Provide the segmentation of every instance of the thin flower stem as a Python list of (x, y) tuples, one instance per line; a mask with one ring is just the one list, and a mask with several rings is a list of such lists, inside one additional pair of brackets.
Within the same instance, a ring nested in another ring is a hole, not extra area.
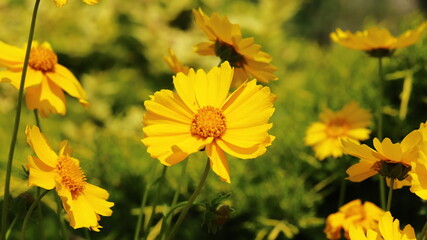
[(150, 217), (146, 225), (146, 228), (144, 234), (144, 239), (147, 239), (148, 234), (151, 223), (154, 218), (155, 213), (155, 209), (159, 200), (160, 196), (160, 193), (163, 186), (163, 184), (167, 170), (168, 167), (167, 166), (163, 166), (162, 174), (159, 180), (157, 187), (156, 195), (155, 196), (152, 207)]
[(34, 109), (34, 114), (37, 127), (41, 130), (39, 131), (42, 132), (40, 121), (38, 111), (37, 109)]
[(426, 225), (424, 225), (422, 230), (420, 234), (417, 239), (422, 240), (424, 240), (425, 237), (427, 232), (427, 220), (425, 224)]
[(21, 230), (21, 240), (23, 240), (25, 239), (25, 235), (26, 227), (33, 211), (36, 206), (38, 206), (38, 204), (40, 201), (50, 190), (46, 190), (42, 192), (32, 204), (26, 214), (24, 220)]
[(57, 214), (58, 220), (60, 227), (62, 236), (64, 240), (67, 240), (68, 238), (68, 236), (66, 228), (63, 217), (62, 216), (62, 202), (59, 196), (56, 196), (55, 199), (57, 206)]
[(386, 211), (390, 211), (392, 198), (393, 187), (394, 185), (395, 179), (391, 178), (390, 181), (390, 186), (388, 195), (387, 204)]
[[(37, 206), (37, 208), (39, 219), (40, 239), (44, 239), (44, 220), (41, 206), (40, 201)], [(39, 187), (38, 186), (36, 191), (37, 197), (39, 197), (41, 193), (41, 188)]]
[[(175, 210), (188, 204), (188, 201), (185, 201), (178, 203), (174, 205), (168, 210), (164, 216), (163, 222), (164, 221), (168, 220), (170, 216), (174, 214)], [(196, 205), (203, 208), (206, 208), (206, 205), (202, 203), (198, 202), (193, 202), (193, 205)]]
[(210, 168), (210, 161), (208, 157), (206, 164), (204, 172), (198, 186), (197, 187), (188, 201), (188, 202), (180, 214), (177, 221), (174, 226), (170, 234), (167, 239), (170, 240), (174, 239), (175, 234), (176, 236), (177, 231), (182, 223), (185, 216), (192, 205), (197, 196), (199, 195), (206, 181)]
[(35, 0), (35, 3), (33, 11), (26, 51), (22, 72), (20, 86), (18, 96), (18, 101), (17, 105), (12, 137), (9, 153), (6, 172), (4, 192), (4, 197), (2, 209), (1, 226), (0, 239), (5, 240), (6, 232), (8, 227), (7, 221), (10, 196), (10, 182), (12, 167), (13, 158), (19, 127), (21, 113), (21, 109), (26, 75), (30, 54), (32, 42), (34, 34), (36, 19), (40, 0)]
[[(186, 169), (187, 168), (188, 160), (186, 161), (184, 161), (181, 171), (181, 172), (177, 188), (176, 189), (172, 200), (171, 207), (175, 206), (178, 200), (179, 195), (180, 195), (182, 184), (184, 182)], [(168, 232), (168, 231), (170, 227), (170, 223), (171, 219), (168, 219), (166, 215), (165, 214), (161, 228), (159, 236), (159, 239), (162, 239), (164, 232)], [(170, 211), (173, 215), (173, 210), (169, 210)]]
[[(377, 117), (377, 137), (381, 142), (383, 138), (383, 112), (384, 90), (384, 75), (383, 70), (382, 57), (378, 57), (378, 69), (379, 79), (378, 88), (379, 86), (378, 92), (379, 96), (378, 96)], [(386, 196), (385, 189), (385, 182), (383, 177), (380, 177), (379, 184), (380, 200), (382, 209), (385, 209), (386, 205), (385, 194)]]
[(341, 182), (340, 187), (339, 197), (338, 206), (338, 210), (344, 203), (346, 191), (346, 181), (348, 180), (343, 179)]

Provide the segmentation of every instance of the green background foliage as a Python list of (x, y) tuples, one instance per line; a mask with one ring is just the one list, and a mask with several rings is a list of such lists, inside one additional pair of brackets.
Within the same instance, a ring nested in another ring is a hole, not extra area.
[[(100, 223), (104, 228), (99, 233), (68, 229), (73, 235), (83, 237), (89, 234), (92, 239), (132, 239), (143, 192), (161, 173), (163, 167), (157, 160), (150, 158), (142, 142), (142, 117), (145, 111), (143, 103), (156, 91), (164, 88), (172, 89), (172, 74), (163, 60), (170, 46), (185, 65), (208, 70), (219, 63), (217, 58), (199, 56), (193, 50), (194, 45), (206, 39), (194, 22), (191, 9), (201, 7), (207, 15), (216, 12), (240, 25), (245, 37), (254, 36), (257, 43), (262, 45), (262, 50), (272, 55), (279, 80), (268, 85), (277, 97), (271, 133), (277, 138), (265, 154), (257, 159), (241, 160), (228, 156), (232, 183), (221, 182), (212, 172), (197, 202), (209, 202), (221, 193), (233, 193), (226, 203), (233, 207), (234, 211), (226, 225), (214, 235), (208, 233), (201, 208), (193, 207), (180, 230), (177, 239), (326, 239), (323, 231), (326, 215), (337, 211), (339, 186), (345, 177), (345, 169), (358, 160), (348, 157), (318, 161), (309, 147), (304, 146), (303, 140), (307, 126), (318, 119), (318, 114), (327, 107), (337, 110), (353, 99), (374, 113), (377, 105), (377, 62), (361, 51), (355, 51), (330, 43), (329, 33), (337, 27), (354, 31), (377, 25), (388, 28), (396, 35), (418, 26), (425, 18), (422, 1), (347, 1), (343, 0), (321, 1), (276, 0), (228, 1), (224, 0), (144, 1), (102, 1), (92, 7), (77, 0), (72, 0), (59, 10), (51, 0), (42, 0), (36, 26), (35, 39), (41, 42), (48, 41), (58, 54), (59, 63), (70, 69), (81, 82), (88, 94), (90, 104), (88, 108), (81, 107), (75, 99), (67, 97), (67, 115), (41, 119), (42, 129), (56, 151), (62, 139), (68, 139), (90, 182), (109, 191), (111, 201), (115, 202), (112, 217), (103, 217)], [(397, 141), (427, 120), (427, 41), (425, 35), (416, 45), (396, 51), (395, 56), (384, 61), (386, 76), (385, 136)], [(12, 234), (18, 234), (25, 210), (34, 198), (35, 190), (27, 187), (21, 166), (26, 164), (26, 156), (33, 154), (24, 137), (25, 124), (35, 124), (34, 115), (24, 107), (14, 164), (12, 184), (13, 208), (10, 222), (17, 215), (17, 222)], [(22, 46), (27, 39), (33, 1), (7, 0), (0, 3), (0, 40), (12, 45)], [(0, 84), (0, 175), (3, 180), (18, 91), (7, 84)], [(424, 223), (426, 209), (421, 200), (406, 189), (396, 191), (391, 212), (405, 224), (410, 223), (419, 232)], [(189, 157), (185, 183), (179, 201), (187, 200), (200, 178), (205, 160), (205, 153), (196, 153)], [(359, 183), (347, 183), (346, 202), (358, 198), (379, 204), (376, 178)], [(45, 239), (56, 239), (59, 233), (55, 215), (56, 207), (52, 193), (43, 200)], [(171, 203), (183, 163), (168, 168), (160, 202), (163, 207)], [(27, 235), (37, 240), (39, 235), (37, 215), (34, 215)], [(148, 207), (152, 202), (157, 188), (149, 190)], [(410, 101), (402, 103), (402, 96)]]

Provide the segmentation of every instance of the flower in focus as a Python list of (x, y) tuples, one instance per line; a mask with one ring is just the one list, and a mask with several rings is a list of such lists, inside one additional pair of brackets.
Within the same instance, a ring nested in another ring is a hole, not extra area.
[(170, 47), (169, 52), (169, 56), (165, 56), (164, 59), (170, 68), (175, 74), (181, 72), (185, 74), (188, 74), (189, 70), (189, 67), (182, 64), (177, 58), (173, 50)]
[(28, 159), (27, 169), (29, 169), (29, 186), (35, 185), (48, 190), (55, 188), (62, 201), (63, 206), (70, 219), (70, 224), (74, 229), (85, 227), (95, 231), (99, 231), (100, 226), (98, 222), (101, 219), (99, 215), (106, 216), (111, 216), (112, 212), (111, 207), (115, 204), (106, 200), (109, 196), (108, 192), (101, 188), (86, 182), (86, 177), (80, 166), (79, 161), (71, 156), (71, 150), (68, 146), (67, 141), (63, 141), (60, 145), (60, 150), (58, 155), (51, 148), (45, 138), (40, 132), (39, 128), (35, 126), (31, 128), (27, 126), (26, 131), (27, 141), (38, 157), (29, 156)]
[(251, 76), (259, 81), (267, 83), (273, 80), (277, 80), (277, 77), (272, 73), (278, 69), (271, 64), (272, 57), (268, 54), (260, 50), (261, 46), (254, 43), (254, 38), (242, 38), (242, 36), (239, 25), (231, 23), (227, 17), (220, 17), (217, 13), (213, 13), (210, 17), (206, 16), (201, 9), (197, 10), (193, 9), (193, 13), (197, 24), (204, 32), (207, 36), (210, 42), (199, 43), (196, 47), (196, 52), (202, 55), (211, 55), (220, 57), (222, 62), (227, 61), (235, 68), (233, 82), (233, 86), (237, 87), (244, 82)]
[(265, 153), (267, 147), (274, 140), (274, 136), (269, 135), (268, 130), (273, 126), (268, 121), (274, 111), (273, 104), (275, 97), (268, 87), (262, 87), (253, 80), (243, 84), (230, 95), (229, 90), (233, 75), (233, 71), (228, 62), (224, 62), (220, 67), (215, 67), (207, 73), (202, 70), (195, 71), (190, 69), (188, 75), (181, 73), (175, 75), (173, 81), (176, 91), (164, 90), (159, 91), (153, 94), (150, 100), (145, 101), (146, 112), (143, 122), (144, 126), (143, 130), (145, 137), (141, 140), (147, 147), (151, 157), (159, 159), (161, 163), (168, 166), (176, 164), (183, 160), (189, 155), (198, 151), (204, 149), (210, 160), (212, 170), (223, 180), (230, 183), (230, 174), (227, 160), (224, 152), (236, 157), (244, 159), (255, 158)]
[[(54, 1), (57, 6), (57, 7), (61, 7), (66, 4), (68, 0), (54, 0)], [(84, 2), (90, 5), (91, 5), (95, 4), (99, 2), (99, 0), (81, 0)]]
[(410, 177), (408, 177), (408, 173), (411, 169), (411, 163), (418, 161), (418, 146), (422, 139), (421, 131), (415, 130), (410, 133), (403, 139), (401, 143), (397, 143), (393, 144), (389, 138), (385, 138), (381, 143), (376, 137), (373, 141), (375, 150), (369, 147), (365, 144), (361, 145), (348, 140), (344, 140), (342, 141), (345, 153), (360, 158), (360, 162), (347, 169), (348, 179), (354, 182), (360, 182), (378, 173), (387, 178), (388, 180), (393, 179), (398, 180), (394, 186), (395, 188), (399, 188), (405, 185), (410, 185)]
[(330, 36), (333, 41), (345, 47), (352, 49), (358, 50), (362, 50), (368, 52), (371, 56), (375, 57), (379, 57), (390, 56), (396, 48), (403, 48), (407, 46), (415, 44), (419, 39), (422, 33), (427, 26), (427, 23), (422, 23), (417, 29), (413, 30), (409, 30), (404, 33), (397, 38), (391, 35), (389, 31), (385, 28), (373, 27), (363, 31), (362, 32), (358, 31), (354, 34), (348, 30), (344, 31), (338, 28), (336, 31), (331, 33)]
[(365, 230), (370, 229), (377, 229), (378, 222), (381, 215), (385, 212), (374, 204), (368, 201), (365, 201), (362, 206), (362, 203), (360, 199), (356, 199), (342, 206), (337, 213), (330, 214), (326, 220), (326, 226), (324, 230), (328, 239), (334, 240), (337, 239), (341, 239), (342, 232), (344, 232), (344, 237), (349, 240), (349, 235), (348, 231), (352, 225), (358, 226)]
[(400, 223), (398, 219), (393, 220), (391, 213), (387, 210), (382, 216), (378, 224), (378, 228), (372, 229), (368, 229), (366, 235), (365, 232), (366, 230), (361, 228), (360, 226), (355, 225), (351, 226), (349, 230), (350, 240), (416, 240), (415, 232), (412, 226), (406, 225), (403, 230), (400, 230)]
[(421, 123), (419, 130), (422, 136), (422, 140), (419, 146), (420, 146), (419, 157), (419, 161), (412, 162), (412, 169), (409, 173), (412, 179), (411, 182), (411, 186), (410, 191), (414, 193), (422, 199), (427, 200), (427, 122), (425, 123)]
[[(64, 115), (66, 112), (66, 100), (63, 90), (73, 97), (77, 98), (82, 105), (88, 105), (86, 93), (77, 79), (68, 69), (58, 63), (57, 55), (53, 51), (49, 43), (38, 44), (37, 42), (33, 42), (30, 54), (25, 84), (24, 89), (26, 89), (26, 104), (29, 110), (37, 109), (43, 117), (47, 117), (51, 113), (60, 114)], [(19, 89), (26, 50), (6, 44), (0, 41), (0, 50), (2, 53), (0, 56), (0, 67), (4, 67), (7, 69), (0, 72), (0, 82), (10, 82), (15, 88)]]
[(358, 103), (352, 102), (343, 107), (343, 109), (337, 112), (327, 109), (319, 115), (319, 122), (312, 123), (307, 129), (304, 141), (306, 145), (314, 147), (315, 155), (318, 159), (322, 160), (329, 156), (338, 157), (343, 155), (342, 145), (340, 139), (350, 139), (355, 142), (359, 143), (359, 141), (368, 139), (371, 132), (367, 127), (371, 124), (371, 119), (372, 117), (370, 112), (359, 107)]

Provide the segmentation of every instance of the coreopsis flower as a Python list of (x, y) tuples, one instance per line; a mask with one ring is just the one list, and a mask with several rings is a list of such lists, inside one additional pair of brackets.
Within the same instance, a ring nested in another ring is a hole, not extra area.
[(59, 155), (52, 150), (44, 136), (36, 126), (31, 127), (27, 126), (26, 131), (27, 141), (38, 157), (29, 156), (27, 167), (29, 171), (29, 177), (28, 182), (30, 186), (34, 185), (49, 190), (54, 188), (62, 200), (62, 204), (66, 212), (70, 219), (70, 226), (74, 228), (87, 228), (96, 231), (103, 227), (99, 225), (100, 215), (105, 216), (111, 216), (112, 212), (111, 207), (115, 204), (107, 201), (109, 195), (107, 191), (92, 184), (88, 183), (85, 175), (80, 166), (79, 161), (71, 156), (71, 150), (68, 146), (67, 141), (63, 141), (60, 145)]
[(326, 226), (324, 230), (327, 238), (331, 240), (341, 239), (342, 233), (344, 233), (344, 238), (349, 239), (349, 230), (352, 225), (359, 226), (366, 231), (368, 229), (377, 229), (378, 222), (381, 216), (384, 212), (383, 210), (374, 204), (368, 201), (364, 201), (363, 205), (360, 199), (356, 199), (340, 207), (339, 211), (335, 213), (329, 215), (326, 220)]
[(368, 229), (367, 232), (359, 226), (355, 225), (351, 226), (349, 232), (350, 240), (416, 240), (415, 232), (412, 226), (406, 225), (402, 231), (400, 228), (400, 223), (398, 219), (393, 220), (392, 214), (388, 211), (381, 216), (378, 224), (378, 228), (374, 229)]
[(392, 143), (390, 139), (386, 137), (381, 143), (376, 137), (373, 141), (375, 149), (373, 149), (364, 144), (363, 145), (347, 140), (342, 141), (345, 153), (360, 158), (360, 162), (353, 165), (346, 171), (349, 176), (347, 179), (354, 182), (360, 182), (378, 173), (381, 175), (386, 177), (389, 182), (391, 178), (398, 181), (393, 182), (396, 183), (393, 187), (398, 188), (406, 185), (410, 185), (410, 178), (408, 174), (411, 169), (411, 163), (417, 161), (419, 155), (418, 146), (422, 139), (421, 131), (415, 130), (410, 133), (403, 139), (401, 143)]
[[(69, 1), (67, 0), (54, 0), (54, 1), (57, 6), (57, 7), (61, 7), (67, 3)], [(99, 2), (99, 0), (81, 0), (84, 2), (90, 5), (91, 5), (95, 4)]]
[(240, 26), (236, 24), (232, 24), (227, 17), (220, 17), (217, 13), (213, 13), (210, 17), (205, 15), (201, 9), (197, 10), (193, 9), (193, 13), (197, 24), (204, 32), (207, 36), (210, 42), (203, 42), (196, 45), (196, 52), (202, 55), (211, 55), (220, 57), (222, 62), (227, 61), (235, 68), (234, 73), (233, 85), (237, 87), (251, 76), (259, 81), (267, 83), (273, 80), (277, 80), (277, 77), (272, 73), (278, 69), (271, 64), (272, 58), (270, 55), (260, 50), (261, 46), (254, 43), (254, 38), (243, 38), (241, 33)]
[(343, 155), (342, 145), (340, 139), (350, 139), (355, 142), (357, 142), (368, 139), (371, 132), (372, 131), (366, 128), (371, 124), (372, 115), (367, 110), (360, 108), (358, 103), (352, 102), (344, 106), (340, 111), (334, 112), (330, 109), (325, 109), (325, 111), (319, 115), (319, 121), (311, 124), (307, 129), (304, 141), (307, 146), (312, 146), (316, 157), (321, 160), (322, 160), (329, 156), (338, 157)]
[[(77, 79), (68, 69), (58, 63), (58, 57), (52, 49), (49, 43), (39, 44), (33, 41), (28, 66), (26, 79), (24, 87), (26, 90), (26, 104), (29, 110), (37, 109), (43, 117), (47, 117), (51, 113), (60, 114), (64, 115), (66, 112), (66, 100), (63, 90), (73, 97), (77, 98), (82, 105), (88, 105), (86, 93)], [(12, 46), (0, 41), (0, 67), (6, 67), (6, 70), (0, 72), (0, 81), (10, 83), (19, 90), (26, 49)]]
[(427, 200), (427, 122), (425, 123), (421, 123), (419, 130), (421, 133), (423, 139), (419, 146), (420, 147), (419, 156), (419, 160), (411, 163), (412, 168), (409, 174), (412, 178), (410, 191), (414, 193), (422, 199)]
[(169, 52), (169, 56), (165, 56), (164, 59), (170, 68), (175, 74), (181, 72), (187, 75), (190, 68), (189, 67), (182, 64), (177, 58), (173, 50), (170, 47)]
[(179, 163), (192, 153), (204, 149), (210, 160), (212, 170), (224, 181), (230, 183), (230, 173), (225, 152), (235, 157), (244, 159), (255, 158), (265, 153), (267, 147), (274, 140), (274, 136), (269, 135), (268, 130), (273, 126), (268, 121), (274, 111), (273, 104), (276, 97), (271, 93), (269, 88), (257, 85), (255, 80), (244, 83), (237, 89), (233, 93), (229, 94), (230, 85), (233, 77), (233, 69), (228, 62), (224, 62), (220, 67), (215, 67), (207, 73), (200, 69), (196, 72), (190, 68), (188, 75), (179, 72), (172, 78), (176, 91), (162, 90), (153, 94), (150, 100), (145, 101), (146, 113), (143, 120), (144, 127), (143, 131), (145, 135), (142, 142), (147, 146), (147, 150), (153, 158), (157, 158), (162, 164), (169, 166)]
[(374, 57), (379, 57), (390, 56), (395, 49), (402, 48), (415, 44), (419, 39), (424, 30), (427, 26), (427, 23), (422, 23), (417, 29), (413, 30), (408, 30), (403, 34), (397, 37), (392, 36), (388, 30), (384, 28), (376, 27), (370, 27), (369, 29), (362, 31), (358, 31), (354, 34), (348, 30), (344, 31), (338, 28), (336, 31), (331, 33), (330, 36), (333, 41), (345, 47), (352, 49), (365, 51), (369, 54)]

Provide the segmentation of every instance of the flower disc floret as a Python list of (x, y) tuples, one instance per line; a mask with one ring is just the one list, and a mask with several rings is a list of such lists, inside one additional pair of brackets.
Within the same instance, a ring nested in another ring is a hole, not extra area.
[(35, 70), (38, 70), (44, 72), (53, 72), (58, 61), (57, 55), (50, 49), (43, 46), (44, 45), (41, 45), (34, 47), (31, 49), (29, 61), (29, 66)]
[(68, 156), (60, 156), (58, 160), (57, 171), (61, 178), (61, 182), (71, 193), (74, 200), (83, 193), (86, 183), (86, 177), (81, 169), (77, 160), (72, 158)]
[(225, 117), (220, 109), (210, 106), (206, 106), (198, 110), (193, 119), (191, 125), (191, 134), (195, 136), (204, 137), (202, 138), (212, 137), (216, 138), (222, 136), (226, 129), (226, 122)]

